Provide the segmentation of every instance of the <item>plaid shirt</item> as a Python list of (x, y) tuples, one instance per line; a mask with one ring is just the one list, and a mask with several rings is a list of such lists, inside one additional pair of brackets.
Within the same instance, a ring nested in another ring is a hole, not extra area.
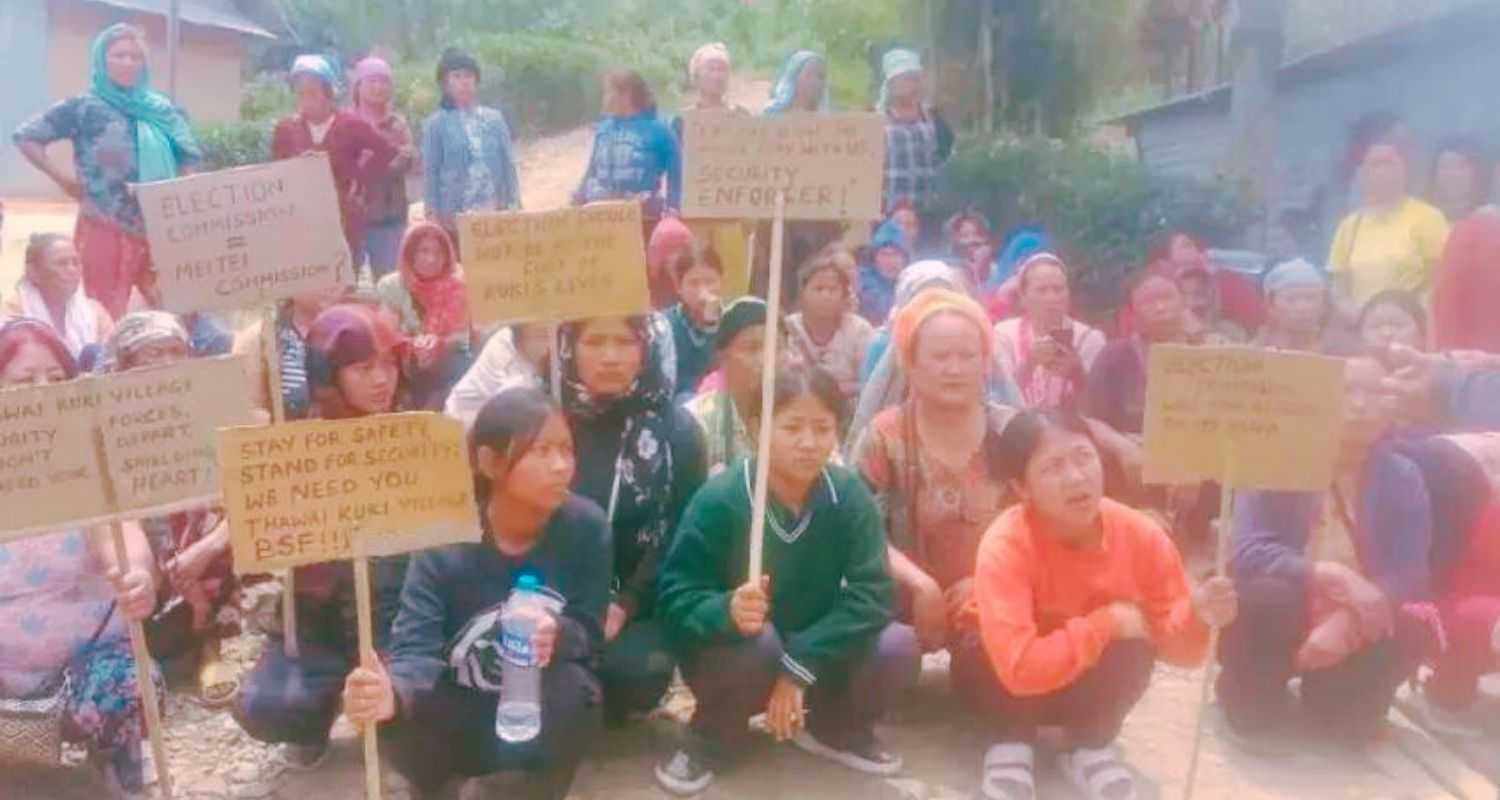
[(920, 120), (913, 122), (901, 122), (888, 118), (886, 126), (886, 157), (884, 183), (884, 208), (887, 213), (900, 201), (907, 200), (918, 210), (930, 208), (935, 197), (937, 172), (939, 166), (937, 124), (930, 114), (924, 113)]

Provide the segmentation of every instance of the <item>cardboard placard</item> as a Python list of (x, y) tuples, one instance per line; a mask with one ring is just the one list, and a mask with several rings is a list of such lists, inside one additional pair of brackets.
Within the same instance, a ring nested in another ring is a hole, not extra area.
[(1150, 349), (1145, 425), (1146, 461), (1143, 480), (1152, 484), (1179, 484), (1212, 479), (1232, 488), (1289, 491), (1324, 491), (1330, 483), (1339, 442), (1343, 412), (1344, 362), (1316, 355), (1232, 347), (1196, 347), (1157, 345)]
[(99, 465), (93, 426), (86, 422), (93, 417), (98, 398), (94, 378), (50, 385), (0, 390), (0, 507), (5, 511), (0, 523), (0, 542), (48, 531), (100, 521), (112, 513)]
[(683, 216), (695, 219), (771, 219), (778, 191), (786, 193), (785, 217), (790, 220), (875, 220), (881, 218), (885, 154), (885, 120), (877, 113), (827, 113), (756, 117), (710, 112), (689, 112), (684, 115), (684, 141)]
[(219, 431), (225, 511), (229, 522), (236, 570), (242, 575), (361, 556), (391, 555), (455, 542), (478, 541), (481, 536), (463, 427), (458, 421), (433, 413), (401, 413), (342, 420), (316, 420), (269, 426), (226, 429)]
[(162, 367), (83, 378), (65, 383), (0, 391), (0, 508), (4, 508), (0, 541), (61, 529), (170, 512), (213, 502), (218, 494), (216, 431), (220, 426), (250, 423), (252, 415), (242, 357), (187, 360)]
[(248, 308), (302, 294), (322, 292), (353, 284), (355, 277), (341, 222), (339, 201), (327, 155), (319, 154), (136, 186), (165, 309), (180, 313)]
[(650, 310), (640, 203), (595, 203), (584, 207), (541, 212), (505, 212), (462, 215), (458, 222), (471, 317), (476, 325), (643, 314)]
[(132, 371), (99, 378), (101, 397), (98, 419), (105, 459), (121, 511), (142, 510), (205, 502), (216, 498), (220, 492), (217, 429), (254, 423), (249, 387), (242, 356), (184, 361), (164, 367)]

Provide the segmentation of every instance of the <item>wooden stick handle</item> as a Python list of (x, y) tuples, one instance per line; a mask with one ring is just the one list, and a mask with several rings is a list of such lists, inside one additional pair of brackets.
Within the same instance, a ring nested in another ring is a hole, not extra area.
[(768, 477), (778, 344), (780, 337), (780, 312), (782, 288), (785, 194), (778, 192), (772, 230), (766, 332), (762, 364), (761, 407), (758, 424), (756, 468), (749, 546), (748, 578), (751, 582), (758, 584), (763, 572), (763, 551), (767, 504)]
[[(272, 303), (263, 310), (261, 332), (262, 356), (266, 371), (269, 402), (273, 424), (284, 424), (286, 416), (282, 382), (279, 368), (280, 362), (276, 306)], [(287, 569), (283, 578), (282, 613), (283, 649), (285, 657), (295, 660), (300, 654), (297, 626), (294, 570)]]
[[(162, 731), (160, 701), (153, 678), (153, 660), (150, 654), (143, 626), (139, 621), (130, 621), (128, 627), (133, 657), (136, 663), (136, 675), (142, 702), (146, 728), (153, 754), (158, 782), (163, 797), (171, 800), (173, 795)], [(122, 524), (116, 521), (110, 526), (117, 566), (123, 574), (128, 569), (129, 555)]]
[[(359, 646), (362, 666), (372, 668), (379, 666), (368, 662), (374, 651), (373, 614), (371, 595), (371, 582), (368, 558), (362, 555), (353, 559)], [(363, 727), (361, 734), (363, 742), (365, 783), (367, 800), (380, 800), (382, 796), (381, 781), (381, 765), (378, 749), (378, 724), (372, 723)]]
[[(1218, 661), (1217, 656), (1221, 630), (1215, 626), (1210, 632), (1207, 657), (1201, 684), (1195, 731), (1184, 788), (1184, 800), (1192, 800), (1206, 727), (1207, 713)], [(1233, 491), (1226, 480), (1220, 488), (1221, 493), (1215, 557), (1215, 577), (1222, 577), (1227, 573), (1228, 559), (1232, 537)]]

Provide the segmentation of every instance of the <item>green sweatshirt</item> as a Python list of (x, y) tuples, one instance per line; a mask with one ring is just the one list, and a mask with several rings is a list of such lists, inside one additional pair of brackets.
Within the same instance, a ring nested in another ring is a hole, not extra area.
[[(814, 684), (825, 669), (846, 660), (854, 648), (866, 646), (890, 621), (895, 586), (887, 571), (885, 538), (879, 512), (870, 491), (852, 471), (830, 464), (813, 487), (801, 516), (796, 519), (772, 497), (764, 542), (764, 567), (771, 580), (771, 620), (784, 644), (783, 670), (804, 686)], [(731, 593), (746, 581), (754, 464), (746, 461), (725, 470), (705, 484), (689, 503), (659, 577), (659, 609), (674, 639), (682, 646), (697, 647), (740, 639), (729, 614)]]

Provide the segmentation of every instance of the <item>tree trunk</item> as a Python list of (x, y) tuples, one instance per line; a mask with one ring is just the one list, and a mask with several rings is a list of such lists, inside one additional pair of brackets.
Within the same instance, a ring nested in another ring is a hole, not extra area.
[(990, 0), (981, 0), (982, 6), (979, 34), (980, 55), (983, 74), (983, 82), (982, 131), (986, 138), (993, 136), (995, 117), (995, 99), (993, 4)]

